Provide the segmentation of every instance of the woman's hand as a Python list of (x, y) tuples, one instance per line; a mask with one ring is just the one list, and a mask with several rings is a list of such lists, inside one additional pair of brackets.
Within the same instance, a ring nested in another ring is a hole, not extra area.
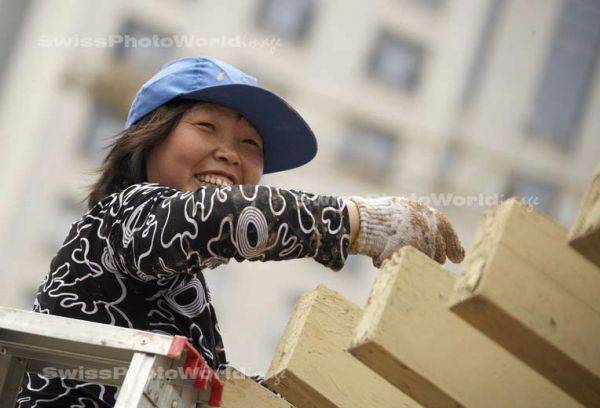
[(351, 196), (346, 198), (349, 209), (351, 224), (351, 245), (349, 253), (371, 256), (374, 266), (380, 267), (382, 262), (403, 246), (410, 245), (424, 253), (441, 264), (448, 258), (454, 263), (460, 263), (464, 258), (465, 252), (455, 231), (448, 219), (439, 211), (420, 202), (403, 197), (364, 198), (359, 196)]

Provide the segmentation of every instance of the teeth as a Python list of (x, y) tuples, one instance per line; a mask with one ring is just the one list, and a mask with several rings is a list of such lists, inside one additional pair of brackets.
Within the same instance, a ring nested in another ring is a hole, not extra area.
[(232, 183), (217, 176), (215, 177), (207, 175), (199, 175), (195, 177), (199, 180), (199, 181), (212, 184), (219, 186), (228, 186), (232, 184)]

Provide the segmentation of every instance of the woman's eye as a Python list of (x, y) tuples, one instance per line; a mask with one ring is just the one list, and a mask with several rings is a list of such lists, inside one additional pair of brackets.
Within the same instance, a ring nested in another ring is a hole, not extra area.
[(200, 122), (195, 124), (198, 126), (201, 126), (207, 128), (208, 128), (214, 131), (216, 128), (212, 123), (206, 122)]
[(249, 142), (251, 144), (255, 145), (255, 146), (260, 148), (260, 146), (255, 140), (251, 139), (246, 139), (245, 142)]

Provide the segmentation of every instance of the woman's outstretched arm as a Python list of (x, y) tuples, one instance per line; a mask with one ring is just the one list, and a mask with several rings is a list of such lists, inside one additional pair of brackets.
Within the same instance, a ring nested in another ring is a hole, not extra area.
[[(116, 263), (145, 280), (200, 268), (213, 268), (229, 261), (229, 259), (257, 261), (282, 260), (309, 257), (335, 271), (342, 269), (348, 254), (349, 246), (358, 226), (358, 212), (355, 205), (350, 212), (343, 197), (326, 196), (262, 185), (235, 185), (223, 187), (202, 187), (193, 192), (185, 192), (157, 184), (143, 183), (131, 186), (120, 193), (111, 195), (98, 204), (104, 224), (103, 229)], [(351, 223), (356, 228), (351, 232)]]

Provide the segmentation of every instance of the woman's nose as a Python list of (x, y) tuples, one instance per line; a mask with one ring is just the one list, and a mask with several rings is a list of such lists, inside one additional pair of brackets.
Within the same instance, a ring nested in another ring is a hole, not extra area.
[(236, 165), (240, 164), (240, 158), (237, 150), (228, 143), (222, 143), (218, 148), (215, 153), (215, 157), (219, 160), (224, 160), (231, 164)]

